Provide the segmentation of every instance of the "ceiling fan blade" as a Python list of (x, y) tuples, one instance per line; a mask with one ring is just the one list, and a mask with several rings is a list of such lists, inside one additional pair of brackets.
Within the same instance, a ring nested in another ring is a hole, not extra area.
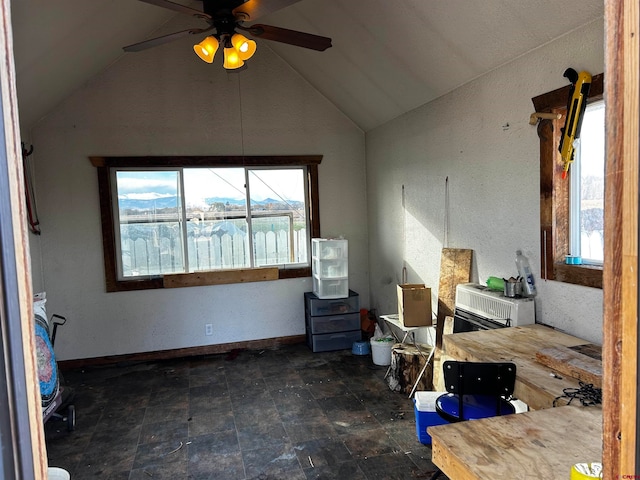
[(331, 42), (331, 38), (316, 35), (263, 24), (255, 24), (246, 28), (250, 35), (269, 40), (320, 51), (323, 51), (332, 46)]
[(186, 36), (204, 33), (211, 29), (189, 29), (158, 37), (123, 47), (124, 52), (137, 52), (179, 39)]
[(248, 0), (232, 10), (235, 16), (243, 14), (247, 16), (246, 21), (254, 21), (258, 18), (286, 7), (296, 3), (301, 0)]
[(211, 19), (210, 15), (202, 11), (198, 10), (179, 4), (172, 2), (168, 0), (140, 0), (142, 2), (161, 7), (176, 11), (182, 13), (199, 17)]

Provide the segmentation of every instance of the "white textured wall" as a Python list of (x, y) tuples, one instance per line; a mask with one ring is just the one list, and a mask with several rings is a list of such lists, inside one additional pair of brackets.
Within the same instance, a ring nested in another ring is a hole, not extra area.
[[(43, 236), (32, 240), (35, 289), (47, 291), (48, 312), (68, 316), (68, 323), (59, 330), (55, 349), (60, 360), (123, 354), (304, 334), (303, 292), (312, 290), (310, 278), (245, 284), (115, 293), (105, 293), (97, 174), (87, 158), (92, 155), (241, 155), (253, 155), (324, 154), (320, 170), (320, 204), (322, 236), (344, 235), (350, 242), (350, 287), (361, 294), (362, 307), (368, 307), (368, 261), (364, 133), (262, 43), (247, 70), (239, 74), (226, 74), (218, 57), (212, 66), (198, 60), (188, 39), (136, 54), (127, 54), (65, 101), (28, 134), (35, 147), (36, 190)], [(162, 34), (190, 27), (175, 20)], [(213, 323), (214, 336), (204, 336), (204, 323)], [(240, 98), (242, 105), (243, 138), (240, 133)]]
[[(529, 259), (538, 282), (537, 320), (597, 343), (602, 341), (602, 290), (548, 281), (540, 281), (539, 200), (539, 140), (535, 128), (528, 123), (533, 106), (530, 98), (567, 84), (562, 75), (567, 67), (599, 73), (604, 71), (603, 22), (597, 21), (546, 45), (446, 95), (368, 133), (366, 137), (371, 295), (371, 305), (383, 313), (396, 312), (396, 287), (405, 260), (409, 282), (423, 282), (431, 287), (436, 306), (441, 251), (444, 241), (447, 212), (449, 225), (448, 247), (474, 249), (473, 280), (484, 284), (489, 276), (507, 277), (517, 275), (514, 259), (516, 250), (520, 248)], [(448, 176), (449, 210), (445, 212), (445, 180)], [(405, 186), (405, 210), (402, 205), (402, 185)]]

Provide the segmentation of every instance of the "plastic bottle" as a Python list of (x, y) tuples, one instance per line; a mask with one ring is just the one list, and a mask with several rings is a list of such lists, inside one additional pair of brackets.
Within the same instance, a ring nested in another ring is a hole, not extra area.
[(521, 250), (516, 250), (516, 264), (519, 275), (523, 278), (523, 293), (528, 296), (532, 296), (536, 295), (537, 291), (535, 284), (534, 278), (527, 257), (523, 255)]
[(492, 276), (487, 279), (487, 287), (492, 290), (499, 291), (504, 291), (504, 279)]

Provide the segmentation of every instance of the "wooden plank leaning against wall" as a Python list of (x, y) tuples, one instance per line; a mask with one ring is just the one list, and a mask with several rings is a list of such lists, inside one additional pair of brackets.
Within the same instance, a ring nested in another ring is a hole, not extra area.
[(638, 139), (640, 131), (638, 123), (639, 110), (639, 55), (640, 21), (638, 0), (605, 0), (605, 86), (606, 120), (605, 239), (603, 349), (604, 382), (603, 389), (604, 411), (603, 437), (604, 441), (603, 460), (605, 479), (621, 478), (625, 475), (635, 476), (638, 472), (636, 452), (637, 398), (637, 361), (638, 241)]

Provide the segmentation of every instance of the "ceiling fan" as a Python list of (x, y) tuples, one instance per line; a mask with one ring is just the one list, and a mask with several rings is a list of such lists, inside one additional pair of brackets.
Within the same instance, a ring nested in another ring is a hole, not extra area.
[(208, 26), (201, 28), (195, 28), (181, 31), (133, 44), (122, 48), (126, 52), (136, 52), (157, 46), (187, 36), (211, 33), (193, 47), (196, 54), (205, 62), (212, 63), (216, 52), (220, 46), (224, 48), (224, 68), (230, 70), (238, 69), (256, 52), (256, 42), (235, 31), (240, 30), (246, 32), (252, 37), (279, 42), (319, 51), (323, 51), (332, 46), (330, 38), (263, 24), (244, 26), (244, 22), (252, 22), (263, 16), (298, 2), (300, 0), (202, 0), (203, 9), (199, 10), (167, 0), (139, 0), (146, 3), (187, 14), (206, 21)]

